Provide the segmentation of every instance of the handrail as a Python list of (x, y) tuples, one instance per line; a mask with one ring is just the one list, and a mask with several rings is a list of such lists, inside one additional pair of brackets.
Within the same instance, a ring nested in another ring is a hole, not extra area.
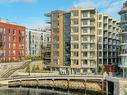
[(4, 71), (6, 72), (1, 75), (2, 78), (6, 78), (13, 74), (14, 72), (20, 69), (22, 69), (31, 63), (33, 61), (28, 61), (26, 62), (21, 66), (16, 67), (12, 68), (10, 68), (6, 71)]

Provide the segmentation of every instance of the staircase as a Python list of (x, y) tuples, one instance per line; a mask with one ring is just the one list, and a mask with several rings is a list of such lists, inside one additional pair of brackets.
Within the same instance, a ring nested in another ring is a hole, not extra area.
[(24, 69), (29, 66), (29, 64), (33, 61), (28, 61), (26, 62), (22, 65), (17, 67), (11, 68), (4, 72), (1, 76), (1, 78), (7, 78), (11, 76), (15, 71), (22, 69)]

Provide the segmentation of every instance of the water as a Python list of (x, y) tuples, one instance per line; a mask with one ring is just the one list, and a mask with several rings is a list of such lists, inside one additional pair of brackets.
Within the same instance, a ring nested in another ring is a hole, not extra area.
[(0, 95), (102, 95), (100, 94), (94, 93), (96, 92), (89, 94), (91, 93), (86, 92), (82, 92), (82, 93), (78, 91), (72, 92), (74, 91), (62, 91), (58, 90), (60, 91), (56, 90), (52, 90), (44, 89), (30, 88), (0, 88)]

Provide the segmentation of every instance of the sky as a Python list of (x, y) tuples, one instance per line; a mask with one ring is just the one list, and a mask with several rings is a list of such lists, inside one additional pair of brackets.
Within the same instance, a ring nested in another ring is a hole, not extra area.
[(126, 0), (0, 0), (0, 18), (7, 19), (8, 19), (12, 22), (14, 22), (20, 25), (27, 26), (25, 27), (32, 28), (41, 28), (47, 26), (45, 22), (49, 19), (48, 18), (44, 16), (44, 14), (54, 10), (64, 10), (68, 11), (72, 8), (77, 7), (82, 7), (86, 8), (91, 7), (96, 8), (98, 12), (101, 12), (105, 14), (113, 17), (114, 19), (119, 20), (120, 18), (120, 16), (118, 14), (123, 4)]

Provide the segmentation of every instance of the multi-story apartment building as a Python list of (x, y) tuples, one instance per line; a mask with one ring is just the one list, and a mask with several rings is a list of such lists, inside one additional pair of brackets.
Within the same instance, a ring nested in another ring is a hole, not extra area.
[(104, 68), (101, 66), (104, 66), (106, 71), (109, 72), (113, 72), (113, 71), (118, 64), (119, 58), (118, 58), (120, 46), (119, 47), (120, 43), (118, 34), (120, 31), (120, 29), (117, 21), (113, 20), (112, 18), (101, 13), (98, 13), (94, 8), (86, 9), (79, 8), (75, 8), (71, 10), (71, 63), (72, 69), (74, 65), (74, 67), (76, 70), (78, 66), (80, 69), (78, 70), (82, 70), (81, 69), (86, 72), (90, 71), (98, 73), (99, 68)]
[(26, 54), (29, 58), (29, 56), (34, 57), (41, 57), (42, 53), (41, 55), (42, 51), (43, 46), (44, 47), (48, 47), (48, 46), (50, 43), (50, 31), (45, 31), (37, 29), (27, 29), (26, 37), (27, 35), (26, 40), (26, 50), (27, 50)]
[(11, 23), (7, 20), (0, 20), (0, 62), (6, 62), (23, 61), (25, 60), (26, 46), (26, 34), (25, 27), (17, 25), (13, 23)]
[[(54, 62), (53, 59), (58, 58), (62, 59), (61, 60), (65, 59), (65, 56), (63, 54), (64, 49), (68, 46), (64, 46), (65, 41), (66, 39), (64, 36), (66, 32), (65, 33), (64, 29), (68, 29), (68, 33), (67, 37), (71, 40), (68, 40), (68, 44), (70, 42), (69, 48), (67, 52), (70, 53), (71, 56), (68, 56), (68, 60), (70, 58), (70, 60), (68, 61), (71, 67), (71, 72), (74, 73), (98, 73), (100, 69), (99, 68), (103, 69), (101, 71), (105, 70), (104, 69), (108, 72), (113, 72), (113, 70), (118, 63), (118, 58), (120, 46), (118, 45), (120, 44), (119, 39), (118, 33), (121, 31), (119, 27), (118, 22), (112, 19), (112, 18), (101, 13), (99, 13), (93, 8), (89, 8), (85, 9), (81, 8), (74, 8), (69, 12), (65, 12), (57, 11), (57, 21), (54, 21), (54, 17), (56, 16), (56, 11), (50, 13), (51, 21), (51, 47), (52, 47), (51, 52), (52, 58), (51, 56), (52, 61), (51, 63), (53, 64), (61, 64), (62, 67), (63, 66), (66, 64), (62, 64), (64, 62), (59, 60), (56, 62)], [(70, 16), (67, 18), (67, 22), (70, 22), (66, 28), (63, 24), (66, 22), (64, 16), (64, 15), (68, 14)], [(57, 43), (57, 47), (58, 53), (56, 58), (56, 54), (54, 54), (55, 49), (53, 49), (54, 43)], [(55, 30), (55, 25), (57, 25), (57, 32), (53, 31)], [(59, 38), (57, 41), (53, 41), (57, 38)], [(55, 39), (54, 37), (55, 35)]]
[(27, 46), (26, 47), (27, 53), (26, 51), (27, 56), (36, 57), (40, 57), (41, 56), (41, 52), (42, 38), (42, 32), (38, 30), (32, 29), (27, 29), (26, 36), (27, 34), (27, 41), (26, 39)]
[(121, 16), (121, 20), (120, 24), (122, 29), (121, 36), (122, 40), (121, 38), (121, 55), (120, 53), (121, 58), (121, 62), (120, 66), (123, 70), (123, 77), (127, 77), (127, 0), (123, 5), (123, 6), (120, 12), (119, 13)]
[(56, 67), (69, 66), (70, 64), (70, 13), (68, 13), (63, 11), (58, 10), (54, 11), (52, 11), (52, 12), (45, 15), (51, 18), (51, 62), (52, 66)]
[(40, 30), (42, 31), (42, 47), (49, 47), (50, 46), (51, 38), (51, 33), (50, 29), (44, 29)]

